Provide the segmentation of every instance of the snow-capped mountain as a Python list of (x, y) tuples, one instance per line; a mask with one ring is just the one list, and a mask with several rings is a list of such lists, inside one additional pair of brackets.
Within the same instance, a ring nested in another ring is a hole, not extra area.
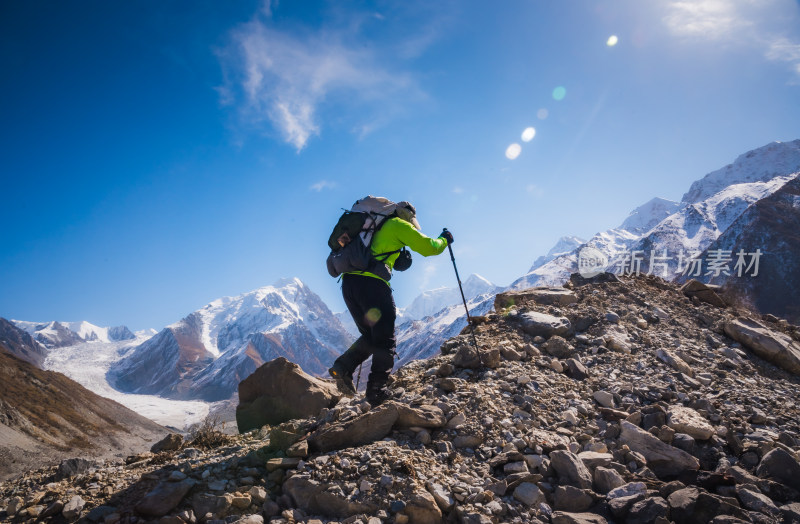
[(109, 382), (122, 391), (135, 393), (154, 394), (176, 399), (198, 399), (214, 401), (230, 398), (237, 390), (238, 383), (265, 362), (283, 356), (298, 364), (308, 373), (323, 374), (339, 354), (350, 345), (353, 339), (320, 298), (297, 278), (281, 280), (272, 286), (267, 286), (239, 296), (220, 298), (166, 328), (147, 341), (133, 349), (109, 369)]
[[(705, 274), (695, 278), (707, 283), (723, 285), (726, 295), (735, 297), (756, 307), (759, 311), (771, 313), (795, 323), (800, 322), (800, 303), (797, 298), (800, 294), (800, 176), (796, 176), (778, 190), (747, 208), (702, 254), (702, 258), (708, 258), (712, 252), (727, 254), (731, 259), (729, 275), (724, 272)], [(737, 267), (740, 257), (743, 263)]]
[(789, 142), (774, 142), (739, 156), (735, 162), (708, 174), (701, 179), (694, 182), (681, 200), (685, 203), (696, 203), (708, 198), (731, 185), (759, 181), (763, 182), (800, 171), (800, 139)]
[(570, 274), (578, 270), (578, 251), (586, 246), (594, 248), (609, 257), (609, 271), (634, 271), (629, 254), (638, 252), (643, 255), (638, 267), (644, 273), (649, 272), (651, 255), (654, 263), (653, 273), (666, 278), (674, 278), (680, 262), (702, 253), (718, 238), (753, 204), (772, 195), (800, 173), (800, 139), (786, 143), (776, 142), (741, 155), (734, 163), (707, 175), (693, 184), (680, 203), (656, 198), (635, 209), (620, 227), (598, 233), (584, 244), (537, 267), (513, 283), (509, 288), (516, 289), (541, 285), (559, 285), (568, 279)]
[(62, 322), (54, 321), (41, 323), (27, 321), (11, 320), (17, 327), (29, 333), (37, 341), (49, 349), (74, 345), (79, 343), (96, 341), (105, 343), (117, 341), (132, 340), (137, 337), (125, 326), (107, 327), (100, 327), (85, 321), (73, 322)]
[(534, 271), (538, 268), (560, 256), (567, 254), (586, 242), (585, 240), (575, 236), (562, 236), (546, 255), (541, 256), (536, 259), (528, 272), (530, 273)]
[(620, 229), (639, 235), (646, 233), (662, 221), (677, 211), (681, 207), (681, 203), (656, 197), (633, 210), (625, 221), (621, 224)]
[[(467, 324), (465, 311), (463, 303), (458, 303), (444, 308), (423, 320), (414, 320), (403, 323), (396, 330), (397, 349), (398, 357), (395, 368), (399, 367), (412, 360), (429, 358), (438, 354), (441, 344), (448, 339), (458, 334)], [(471, 316), (485, 315), (493, 308), (495, 292), (475, 296), (467, 302)]]
[[(441, 287), (421, 293), (405, 308), (398, 311), (398, 324), (412, 320), (420, 320), (426, 317), (433, 315), (450, 306), (458, 304), (463, 308), (461, 293), (458, 287)], [(487, 293), (496, 293), (502, 289), (480, 275), (472, 274), (462, 282), (464, 297), (468, 300)]]

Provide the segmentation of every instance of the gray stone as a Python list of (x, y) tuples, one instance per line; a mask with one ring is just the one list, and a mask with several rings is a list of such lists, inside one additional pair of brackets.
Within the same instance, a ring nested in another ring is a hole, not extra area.
[(754, 320), (740, 318), (726, 323), (724, 327), (725, 334), (740, 343), (760, 357), (796, 375), (800, 375), (800, 344), (781, 332), (774, 331)]
[(739, 507), (696, 487), (689, 487), (671, 493), (667, 500), (670, 506), (670, 518), (677, 524), (705, 524), (711, 521), (716, 515), (730, 515), (745, 520), (749, 520), (745, 512)]
[(178, 482), (163, 482), (159, 484), (145, 496), (142, 499), (135, 507), (137, 512), (143, 515), (154, 517), (164, 516), (177, 506), (189, 492), (196, 482), (194, 479), (188, 479)]
[(478, 369), (483, 366), (481, 356), (476, 349), (471, 345), (462, 345), (454, 355), (452, 363), (457, 368), (474, 369)]
[(553, 287), (537, 287), (516, 291), (507, 291), (497, 294), (495, 298), (495, 311), (499, 312), (509, 307), (520, 306), (527, 306), (533, 304), (545, 305), (566, 306), (577, 302), (578, 299), (574, 292), (565, 288)]
[(776, 448), (765, 455), (759, 464), (756, 470), (756, 474), (760, 477), (771, 477), (777, 479), (782, 482), (795, 489), (800, 490), (800, 463), (790, 454), (781, 448)]
[(695, 374), (691, 367), (683, 360), (680, 357), (668, 350), (662, 349), (658, 349), (656, 353), (657, 357), (674, 369), (691, 377)]
[(716, 292), (717, 286), (710, 286), (693, 279), (691, 279), (682, 286), (680, 290), (682, 293), (688, 297), (695, 297), (699, 300), (718, 307), (724, 308), (726, 305), (722, 299)]
[(698, 459), (679, 449), (673, 447), (663, 442), (648, 432), (624, 420), (620, 422), (621, 430), (620, 441), (629, 446), (632, 450), (642, 454), (646, 458), (648, 467), (658, 476), (672, 476), (677, 475), (687, 470), (698, 470), (700, 465)]
[(238, 385), (239, 403), (236, 409), (236, 419), (240, 434), (267, 425), (276, 425), (290, 420), (316, 417), (322, 409), (333, 407), (341, 397), (334, 383), (316, 378), (306, 373), (298, 365), (280, 357), (262, 365)]
[(56, 472), (56, 480), (63, 480), (86, 472), (90, 469), (95, 466), (95, 462), (81, 458), (73, 458), (62, 461), (59, 465)]
[(607, 524), (608, 522), (605, 518), (600, 515), (592, 513), (571, 513), (559, 511), (554, 511), (551, 517), (551, 524)]
[(573, 486), (560, 486), (556, 488), (554, 495), (554, 509), (570, 512), (582, 512), (590, 508), (594, 503), (594, 498), (589, 490), (583, 490)]
[(397, 403), (398, 417), (395, 425), (400, 428), (416, 427), (427, 428), (438, 428), (444, 426), (446, 422), (445, 416), (442, 410), (438, 407), (430, 405), (425, 405), (413, 407), (401, 403)]
[(668, 420), (667, 425), (677, 432), (687, 434), (698, 440), (706, 440), (712, 437), (715, 433), (714, 428), (696, 411), (688, 407), (676, 405), (668, 407)]
[(610, 468), (598, 467), (594, 473), (594, 484), (598, 493), (606, 494), (612, 490), (625, 484), (623, 477), (615, 470)]
[(572, 378), (578, 380), (584, 380), (589, 377), (589, 373), (587, 368), (578, 360), (574, 358), (571, 358), (566, 361), (567, 367), (567, 374)]
[(568, 451), (560, 450), (550, 452), (551, 465), (558, 475), (561, 482), (570, 484), (585, 489), (590, 489), (592, 485), (592, 477), (590, 472), (577, 455)]
[(62, 515), (65, 519), (70, 520), (77, 519), (80, 515), (85, 505), (85, 501), (78, 495), (74, 495), (64, 506), (62, 511)]
[(540, 490), (536, 484), (528, 482), (523, 482), (517, 486), (513, 493), (513, 497), (517, 500), (529, 506), (534, 507), (545, 500), (544, 493)]
[(481, 445), (484, 439), (479, 435), (473, 435), (460, 435), (456, 436), (453, 440), (453, 445), (457, 448), (475, 448)]
[(283, 491), (291, 497), (297, 507), (307, 514), (339, 518), (344, 518), (363, 513), (371, 514), (378, 508), (372, 504), (353, 501), (342, 495), (336, 490), (327, 490), (331, 486), (313, 480), (302, 474), (297, 474), (288, 478), (283, 485)]
[(631, 507), (628, 512), (625, 522), (628, 524), (649, 524), (655, 522), (659, 517), (668, 518), (670, 508), (666, 500), (660, 497), (652, 497), (635, 503)]
[(578, 458), (591, 470), (601, 466), (605, 467), (610, 465), (613, 459), (613, 455), (609, 453), (601, 453), (589, 451), (585, 451), (578, 454)]
[(182, 434), (172, 433), (166, 436), (161, 440), (153, 445), (150, 451), (153, 453), (158, 453), (164, 451), (174, 451), (180, 449), (183, 443), (183, 438)]
[(572, 355), (575, 350), (562, 336), (554, 335), (546, 342), (541, 346), (549, 354), (557, 358), (566, 358)]
[(612, 393), (605, 391), (595, 391), (593, 394), (593, 398), (602, 406), (608, 408), (614, 408), (614, 397)]
[(334, 424), (316, 431), (308, 438), (309, 448), (319, 452), (324, 452), (367, 444), (383, 438), (389, 434), (399, 415), (397, 404), (393, 402), (388, 402), (346, 422)]
[(439, 524), (442, 519), (442, 512), (433, 496), (427, 490), (416, 489), (408, 500), (402, 513), (408, 516), (412, 523), (427, 524)]
[(517, 316), (521, 329), (525, 332), (532, 336), (542, 336), (546, 338), (556, 335), (563, 335), (568, 333), (571, 328), (571, 323), (567, 318), (554, 316), (533, 311), (530, 311)]
[(775, 516), (780, 516), (780, 511), (770, 498), (762, 494), (754, 487), (746, 485), (736, 485), (736, 495), (741, 502), (743, 507), (755, 511)]

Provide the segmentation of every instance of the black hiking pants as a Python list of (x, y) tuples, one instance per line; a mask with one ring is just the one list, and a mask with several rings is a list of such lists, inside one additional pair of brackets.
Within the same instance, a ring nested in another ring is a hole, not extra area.
[(337, 359), (335, 363), (351, 373), (355, 372), (357, 367), (372, 355), (372, 365), (367, 386), (369, 390), (385, 387), (394, 364), (394, 352), (396, 344), (394, 331), (396, 316), (396, 311), (391, 289), (386, 282), (376, 278), (361, 275), (345, 274), (342, 279), (342, 292), (345, 303), (361, 335), (349, 349)]

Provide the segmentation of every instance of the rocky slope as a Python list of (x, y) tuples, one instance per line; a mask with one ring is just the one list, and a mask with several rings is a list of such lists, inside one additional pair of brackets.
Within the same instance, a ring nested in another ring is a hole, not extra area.
[(677, 286), (651, 276), (587, 284), (576, 278), (571, 289), (531, 290), (498, 299), (496, 312), (478, 320), (479, 356), (463, 333), (443, 345), (443, 355), (409, 364), (395, 373), (395, 398), (374, 410), (359, 399), (343, 399), (314, 418), (293, 421), (236, 436), (234, 442), (206, 448), (196, 444), (99, 465), (70, 479), (61, 480), (54, 469), (33, 472), (0, 486), (0, 517), (20, 522), (44, 515), (71, 520), (83, 516), (94, 522), (192, 522), (205, 521), (248, 522), (433, 522), (669, 523), (800, 522), (800, 378), (787, 370), (800, 355), (800, 328), (783, 321), (756, 317), (744, 310), (718, 308), (684, 296)]
[(98, 396), (60, 373), (42, 370), (30, 363), (17, 357), (0, 343), (0, 479), (77, 453), (98, 457), (121, 456), (147, 448), (165, 429), (160, 426), (111, 400)]
[(37, 342), (33, 338), (30, 334), (19, 329), (11, 322), (3, 318), (0, 318), (0, 345), (4, 347), (9, 353), (30, 363), (37, 367), (41, 368), (47, 356), (47, 350)]
[(321, 299), (298, 279), (287, 279), (239, 296), (220, 298), (169, 326), (113, 364), (108, 373), (109, 382), (123, 392), (158, 395), (175, 399), (198, 399), (216, 401), (228, 399), (235, 393), (237, 384), (265, 362), (283, 355), (313, 374), (325, 374), (334, 358), (350, 345), (352, 339)]

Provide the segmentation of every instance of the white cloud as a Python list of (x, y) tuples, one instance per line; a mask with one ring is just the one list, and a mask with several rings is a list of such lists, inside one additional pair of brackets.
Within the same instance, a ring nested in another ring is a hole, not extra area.
[(222, 104), (237, 104), (245, 123), (259, 127), (267, 123), (276, 129), (285, 141), (301, 151), (313, 136), (319, 136), (323, 125), (321, 114), (330, 109), (338, 111), (337, 118), (363, 120), (349, 129), (357, 129), (362, 136), (390, 118), (386, 116), (398, 112), (409, 100), (421, 95), (412, 75), (391, 66), (392, 58), (371, 42), (365, 42), (358, 34), (359, 26), (328, 27), (312, 32), (301, 29), (286, 30), (272, 22), (271, 14), (275, 6), (266, 3), (254, 19), (238, 27), (231, 33), (232, 44), (220, 54), (226, 82), (219, 90)]
[(311, 185), (309, 189), (315, 191), (320, 192), (325, 189), (331, 189), (335, 188), (337, 184), (335, 182), (323, 180)]
[(777, 28), (780, 23), (797, 17), (796, 7), (792, 7), (791, 3), (774, 0), (705, 0), (701, 2), (688, 0), (668, 0), (667, 5), (667, 12), (663, 20), (668, 29), (674, 34), (681, 37), (706, 40), (731, 45), (740, 45), (760, 50), (767, 60), (786, 63), (800, 80), (800, 42), (796, 39), (790, 39)]
[(667, 26), (673, 33), (686, 36), (698, 36), (711, 39), (726, 38), (735, 32), (748, 26), (752, 23), (745, 19), (739, 14), (737, 7), (742, 3), (734, 0), (710, 0), (698, 1), (688, 0), (686, 1), (673, 1), (668, 3), (668, 13), (664, 19)]

